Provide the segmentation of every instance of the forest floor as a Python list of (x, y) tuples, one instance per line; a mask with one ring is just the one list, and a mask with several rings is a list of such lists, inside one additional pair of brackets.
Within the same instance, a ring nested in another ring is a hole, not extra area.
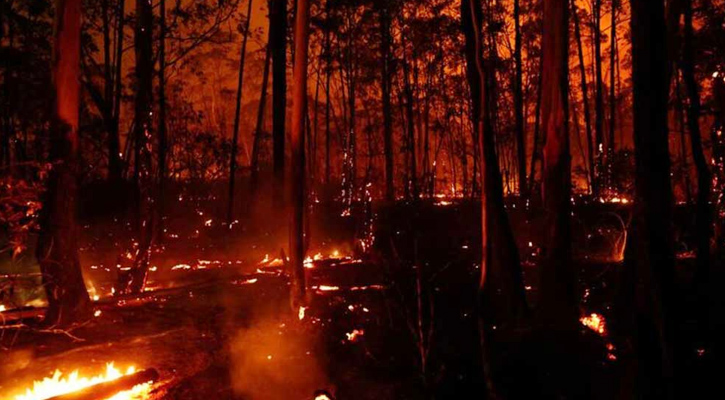
[[(33, 329), (33, 317), (25, 321), (30, 327), (0, 332), (3, 362), (0, 368), (0, 397), (8, 398), (58, 369), (92, 374), (112, 361), (120, 367), (155, 368), (161, 374), (150, 399), (313, 399), (315, 390), (326, 389), (338, 399), (395, 399), (470, 398), (482, 393), (475, 299), (479, 246), (477, 205), (472, 202), (430, 202), (376, 210), (374, 248), (361, 255), (352, 250), (359, 235), (344, 221), (313, 228), (322, 239), (312, 245), (310, 253), (324, 253), (307, 268), (309, 308), (302, 313), (289, 307), (289, 285), (274, 244), (274, 234), (249, 230), (243, 239), (232, 240), (206, 222), (216, 218), (197, 208), (195, 224), (181, 228), (169, 223), (168, 229), (182, 237), (169, 241), (155, 259), (148, 292), (136, 297), (109, 297), (113, 259), (106, 240), (90, 240), (83, 256), (97, 267), (85, 271), (99, 297), (95, 304), (98, 316), (68, 332)], [(508, 398), (623, 398), (625, 370), (616, 341), (610, 334), (623, 238), (627, 217), (626, 207), (575, 207), (574, 231), (583, 324), (574, 337), (563, 335), (543, 336), (529, 329), (496, 337), (500, 390)], [(713, 367), (722, 361), (723, 322), (713, 317), (706, 329), (695, 329), (690, 317), (680, 330), (688, 368), (681, 373), (693, 398), (717, 386)], [(541, 224), (534, 213), (517, 212), (511, 202), (512, 220), (522, 254), (526, 292), (531, 304), (535, 300)], [(677, 268), (684, 288), (688, 282), (693, 260), (682, 239)], [(722, 297), (710, 301), (709, 315), (723, 315)], [(87, 237), (112, 234), (100, 226), (87, 226)], [(683, 295), (681, 304), (684, 311), (697, 301)]]

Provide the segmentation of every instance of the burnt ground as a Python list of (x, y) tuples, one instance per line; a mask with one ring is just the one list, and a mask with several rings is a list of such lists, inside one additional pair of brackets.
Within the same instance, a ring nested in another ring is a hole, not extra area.
[[(38, 330), (32, 318), (25, 321), (30, 328), (2, 330), (1, 398), (57, 369), (96, 372), (108, 362), (156, 368), (162, 376), (152, 392), (155, 399), (311, 399), (316, 389), (327, 389), (339, 399), (409, 399), (481, 397), (483, 390), (474, 303), (478, 271), (478, 206), (471, 201), (445, 205), (428, 202), (379, 209), (374, 223), (375, 247), (364, 254), (354, 254), (355, 240), (361, 238), (359, 221), (321, 222), (312, 230), (324, 239), (310, 247), (327, 255), (334, 246), (349, 258), (317, 261), (308, 271), (309, 306), (302, 320), (288, 304), (288, 285), (283, 266), (258, 262), (264, 253), (275, 259), (274, 232), (249, 229), (243, 241), (232, 241), (220, 230), (198, 224), (179, 230), (178, 242), (170, 241), (155, 259), (159, 270), (151, 276), (152, 291), (138, 298), (109, 297), (104, 271), (112, 259), (85, 274), (94, 280), (101, 297), (95, 304), (100, 315), (67, 333)], [(526, 328), (494, 334), (495, 357), (501, 394), (509, 398), (623, 398), (628, 386), (625, 370), (627, 354), (613, 344), (621, 342), (607, 329), (601, 334), (583, 326), (575, 335), (545, 334)], [(615, 256), (627, 218), (626, 206), (583, 204), (575, 208), (574, 235), (582, 315), (601, 314), (608, 325), (616, 322), (613, 307), (621, 264)], [(718, 386), (714, 367), (721, 362), (723, 323), (716, 318), (725, 309), (721, 297), (709, 299), (708, 324), (697, 323), (696, 296), (686, 294), (692, 266), (686, 228), (678, 231), (678, 274), (683, 294), (680, 305), (684, 321), (677, 334), (686, 367), (680, 371), (682, 386), (690, 398), (699, 398)], [(523, 258), (527, 297), (535, 305), (538, 244), (542, 238), (540, 216), (519, 204), (508, 205)], [(258, 250), (245, 258), (229, 250), (242, 245)], [(677, 213), (682, 227), (689, 225), (686, 210)], [(215, 218), (197, 214), (200, 224)], [(719, 271), (712, 282), (722, 282)], [(98, 239), (95, 249), (107, 243)], [(89, 251), (83, 257), (98, 259)]]

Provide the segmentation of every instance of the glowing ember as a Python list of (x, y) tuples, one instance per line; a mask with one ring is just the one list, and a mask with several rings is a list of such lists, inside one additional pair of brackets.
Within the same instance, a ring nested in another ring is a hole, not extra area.
[(364, 335), (364, 330), (360, 329), (361, 330), (355, 329), (351, 332), (346, 334), (347, 338), (347, 340), (351, 342), (355, 342), (359, 337)]
[(306, 307), (299, 306), (298, 316), (299, 320), (303, 320), (305, 316), (305, 313)]
[(0, 304), (0, 312), (2, 312), (6, 311), (6, 306), (2, 304)]
[[(123, 376), (132, 374), (136, 372), (135, 367), (131, 366), (124, 373), (114, 367), (113, 363), (107, 363), (105, 373), (91, 377), (81, 377), (76, 369), (65, 377), (61, 371), (56, 370), (51, 377), (47, 377), (40, 381), (34, 381), (32, 389), (26, 389), (25, 394), (19, 395), (14, 398), (17, 400), (43, 400), (62, 395), (78, 391), (98, 384), (115, 380)], [(106, 400), (133, 400), (144, 399), (150, 391), (151, 387), (150, 383), (143, 383), (135, 386), (129, 390), (119, 392)]]
[(320, 285), (318, 288), (318, 290), (323, 291), (338, 291), (340, 288), (338, 286)]
[(592, 313), (591, 315), (580, 318), (580, 322), (585, 326), (601, 335), (602, 335), (606, 332), (605, 326), (605, 322), (604, 317), (596, 313)]
[(179, 264), (172, 267), (171, 270), (178, 270), (182, 269), (187, 270), (191, 269), (191, 266), (187, 264)]

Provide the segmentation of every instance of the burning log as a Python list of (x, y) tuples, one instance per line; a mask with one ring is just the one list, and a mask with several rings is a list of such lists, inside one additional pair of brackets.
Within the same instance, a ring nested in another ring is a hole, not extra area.
[(115, 395), (120, 392), (130, 390), (139, 385), (158, 380), (159, 374), (155, 369), (151, 368), (136, 372), (132, 374), (123, 376), (117, 379), (100, 383), (81, 389), (77, 391), (57, 396), (47, 399), (48, 400), (99, 400), (108, 398)]

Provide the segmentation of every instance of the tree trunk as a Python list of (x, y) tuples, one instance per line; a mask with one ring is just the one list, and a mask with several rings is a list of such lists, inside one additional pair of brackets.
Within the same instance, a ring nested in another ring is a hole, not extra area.
[(684, 36), (682, 58), (682, 70), (688, 98), (687, 119), (688, 130), (690, 134), (693, 158), (696, 169), (698, 186), (696, 212), (696, 232), (697, 254), (696, 284), (701, 287), (705, 286), (709, 279), (710, 257), (710, 240), (712, 236), (713, 217), (710, 202), (710, 197), (712, 177), (703, 150), (699, 122), (701, 105), (698, 85), (695, 75), (693, 62), (695, 56), (693, 48), (693, 0), (685, 0), (684, 9)]
[(120, 110), (122, 99), (122, 84), (123, 76), (122, 72), (123, 64), (123, 46), (125, 19), (125, 1), (118, 1), (118, 5), (116, 49), (116, 61), (114, 82), (115, 86), (112, 100), (113, 106), (113, 116), (109, 133), (109, 139), (108, 143), (109, 149), (109, 181), (117, 183), (122, 180), (122, 165), (120, 149), (119, 124), (120, 122)]
[(286, 54), (287, 0), (271, 0), (270, 21), (270, 44), (272, 51), (273, 86), (272, 91), (273, 145), (274, 201), (278, 204), (284, 204), (283, 189), (284, 182), (285, 146), (286, 85)]
[(394, 174), (393, 134), (392, 127), (391, 90), (391, 80), (392, 70), (390, 49), (391, 39), (389, 10), (385, 1), (381, 1), (380, 12), (381, 46), (382, 68), (381, 72), (383, 127), (385, 162), (385, 199), (390, 202), (395, 201)]
[(135, 101), (134, 134), (135, 144), (135, 160), (136, 166), (134, 175), (136, 186), (136, 228), (138, 243), (134, 265), (128, 273), (120, 275), (117, 293), (138, 293), (142, 291), (146, 281), (156, 221), (154, 217), (154, 199), (153, 188), (151, 143), (153, 90), (152, 83), (153, 66), (152, 49), (152, 25), (153, 21), (152, 6), (149, 0), (136, 0), (136, 25), (134, 39), (134, 47), (136, 55), (136, 65), (135, 69), (137, 90)]
[(239, 129), (240, 115), (242, 99), (242, 95), (246, 48), (248, 38), (252, 7), (252, 0), (248, 0), (248, 4), (246, 18), (240, 55), (240, 59), (238, 77), (238, 82), (236, 96), (236, 104), (233, 129), (232, 147), (231, 147), (228, 189), (227, 220), (227, 224), (230, 228), (233, 221), (234, 195), (235, 179), (236, 175)]
[(544, 0), (542, 52), (543, 56), (542, 122), (545, 138), (545, 145), (543, 153), (542, 194), (548, 230), (543, 248), (544, 258), (540, 272), (539, 315), (546, 326), (566, 329), (574, 327), (578, 318), (576, 288), (574, 273), (571, 258), (571, 229), (570, 225), (571, 201), (570, 143), (568, 129), (568, 5), (566, 0)]
[(617, 4), (618, 0), (612, 0), (610, 39), (610, 69), (609, 108), (609, 137), (607, 145), (607, 174), (610, 181), (609, 185), (611, 190), (613, 187), (612, 174), (615, 152), (615, 137), (616, 103), (615, 89), (616, 85), (615, 67), (617, 62), (616, 55), (616, 26)]
[(305, 183), (304, 124), (305, 120), (307, 96), (307, 68), (309, 29), (309, 0), (297, 0), (297, 6), (295, 18), (294, 41), (295, 45), (294, 62), (293, 91), (292, 126), (291, 135), (291, 176), (288, 180), (290, 192), (290, 216), (289, 245), (292, 282), (291, 287), (291, 305), (294, 311), (305, 304), (304, 237)]
[(514, 60), (515, 66), (513, 95), (514, 99), (515, 128), (516, 132), (518, 169), (519, 193), (521, 197), (528, 197), (528, 188), (526, 184), (526, 138), (524, 114), (524, 104), (522, 86), (522, 39), (520, 23), (520, 0), (514, 0), (513, 8), (515, 37), (514, 48)]
[(330, 89), (332, 70), (331, 38), (330, 13), (330, 0), (325, 0), (325, 7), (326, 22), (325, 33), (325, 52), (326, 68), (325, 72), (326, 76), (325, 91), (325, 176), (325, 183), (326, 189), (329, 188), (330, 182), (330, 146), (331, 142), (330, 129), (330, 109), (331, 105), (330, 96)]
[(410, 80), (410, 70), (408, 60), (406, 54), (406, 46), (404, 40), (402, 46), (403, 81), (404, 85), (403, 89), (405, 97), (405, 108), (407, 123), (407, 134), (406, 147), (408, 152), (409, 162), (409, 175), (407, 185), (409, 185), (411, 194), (413, 199), (418, 199), (417, 170), (415, 141), (415, 136), (414, 107), (413, 103), (414, 99), (412, 86)]
[(45, 323), (49, 325), (66, 325), (89, 316), (90, 302), (83, 280), (78, 251), (78, 229), (76, 220), (78, 191), (79, 149), (78, 120), (79, 122), (81, 4), (81, 0), (56, 0), (52, 76), (55, 89), (54, 114), (51, 148), (51, 156), (54, 166), (48, 179), (48, 188), (44, 196), (40, 224), (40, 234), (36, 250), (48, 303), (48, 309), (45, 316)]
[(606, 179), (603, 168), (604, 146), (604, 136), (603, 120), (604, 116), (603, 91), (602, 62), (601, 47), (601, 32), (600, 28), (601, 14), (601, 0), (594, 0), (593, 9), (593, 21), (592, 25), (594, 46), (595, 74), (595, 162), (594, 175), (595, 179), (593, 187), (593, 193), (595, 197), (602, 196), (602, 186), (605, 185)]
[(574, 0), (571, 0), (571, 7), (575, 30), (574, 29), (578, 52), (579, 68), (585, 124), (586, 130), (589, 179), (589, 188), (591, 193), (594, 194), (594, 188), (596, 185), (596, 176), (594, 156), (595, 152), (592, 140), (591, 118), (590, 113), (588, 92), (582, 42), (577, 8)]
[(672, 199), (667, 124), (668, 85), (666, 76), (667, 54), (666, 40), (652, 40), (666, 37), (663, 0), (631, 0), (632, 64), (635, 171), (635, 194), (632, 225), (625, 254), (625, 273), (629, 281), (626, 286), (630, 292), (623, 296), (623, 310), (630, 319), (622, 318), (632, 338), (637, 360), (639, 398), (674, 398), (674, 335), (674, 262), (672, 228)]
[(534, 130), (532, 150), (528, 187), (529, 191), (533, 193), (535, 179), (536, 165), (539, 155), (540, 118), (541, 112), (542, 95), (543, 83), (542, 79), (543, 75), (543, 57), (540, 61), (539, 73), (537, 91), (537, 96), (535, 108), (535, 115)]
[(157, 215), (156, 222), (157, 224), (156, 231), (158, 239), (163, 239), (164, 207), (164, 197), (167, 180), (167, 137), (166, 114), (165, 78), (166, 58), (165, 48), (166, 28), (166, 0), (160, 0), (159, 5), (159, 22), (160, 26), (159, 35), (159, 64), (158, 73), (159, 95), (158, 142), (158, 192), (156, 198), (156, 209)]
[(252, 153), (251, 164), (251, 184), (252, 188), (251, 192), (255, 193), (258, 186), (259, 178), (259, 154), (263, 130), (264, 116), (266, 104), (269, 73), (271, 54), (271, 50), (268, 42), (265, 53), (265, 57), (260, 98), (258, 107), (256, 123), (254, 133)]

